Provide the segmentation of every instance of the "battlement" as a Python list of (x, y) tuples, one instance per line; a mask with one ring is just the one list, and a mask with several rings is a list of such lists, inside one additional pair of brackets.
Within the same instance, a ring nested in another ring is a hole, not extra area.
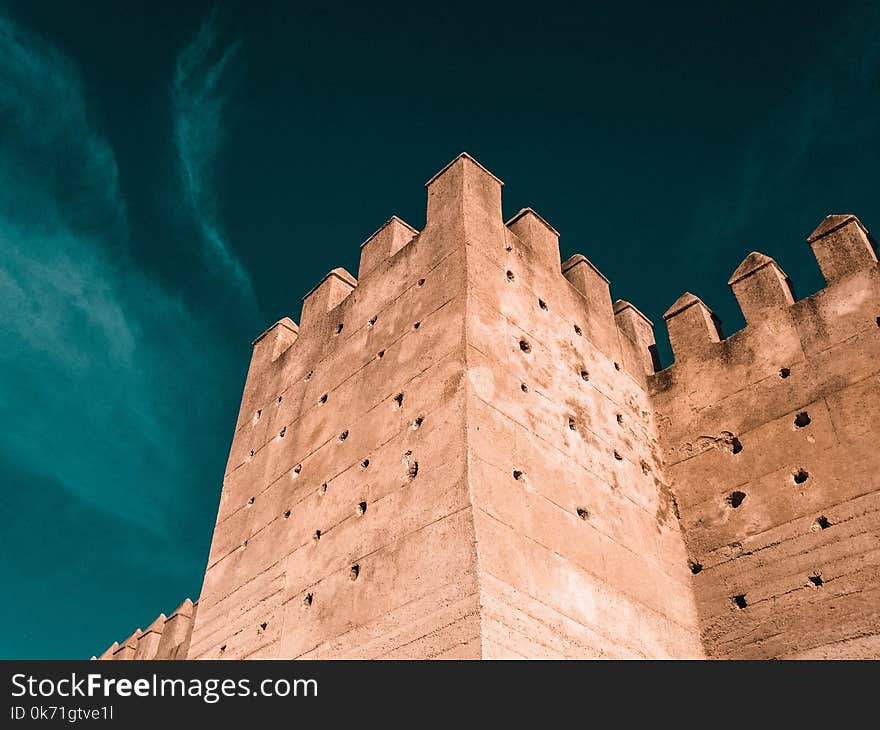
[[(873, 242), (855, 216), (829, 216), (808, 239), (828, 284), (823, 290), (801, 301), (776, 261), (756, 251), (747, 256), (728, 281), (747, 321), (743, 330), (724, 338), (718, 318), (698, 296), (685, 292), (664, 315), (676, 362), (660, 371), (652, 322), (629, 301), (612, 299), (609, 280), (581, 253), (561, 262), (558, 231), (531, 207), (502, 218), (502, 181), (464, 152), (427, 181), (427, 217), (421, 232), (394, 215), (362, 244), (358, 276), (334, 268), (303, 299), (299, 325), (286, 316), (256, 338), (227, 465), (198, 611), (190, 603), (108, 649), (100, 658), (389, 658), (782, 656), (826, 651), (843, 656), (880, 655), (880, 626), (869, 608), (880, 583), (876, 548), (880, 502), (873, 445), (880, 430), (880, 274)], [(820, 620), (825, 606), (845, 619)], [(801, 589), (834, 586), (818, 595)]]
[[(751, 252), (736, 269), (728, 282), (746, 321), (746, 328), (759, 329), (787, 317), (795, 322), (807, 317), (824, 301), (834, 297), (838, 289), (843, 297), (848, 297), (851, 288), (871, 291), (876, 285), (878, 262), (875, 244), (860, 221), (854, 215), (828, 215), (807, 239), (827, 282), (826, 288), (804, 300), (796, 299), (791, 281), (775, 260), (759, 252)], [(722, 334), (720, 321), (711, 310), (699, 297), (686, 292), (663, 314), (676, 363), (689, 358), (696, 358), (703, 361), (714, 356), (730, 359), (732, 350), (742, 347), (762, 346), (767, 349), (775, 349), (777, 344), (767, 337), (757, 341), (738, 332), (726, 339)], [(840, 314), (842, 327), (849, 329), (852, 325), (852, 313), (843, 310)], [(870, 307), (859, 314), (866, 327), (874, 316)], [(830, 333), (838, 329), (830, 318), (822, 323)]]
[(139, 628), (122, 643), (115, 642), (99, 656), (91, 659), (108, 660), (163, 660), (186, 659), (194, 621), (199, 602), (193, 603), (188, 597), (170, 616), (160, 615), (143, 631)]

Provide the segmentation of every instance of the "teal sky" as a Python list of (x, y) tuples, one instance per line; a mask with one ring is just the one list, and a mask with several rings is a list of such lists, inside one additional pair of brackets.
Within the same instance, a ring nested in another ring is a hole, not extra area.
[(752, 249), (776, 257), (803, 298), (821, 287), (821, 277), (804, 239), (828, 212), (852, 212), (880, 230), (875, 177), (880, 159), (880, 12), (867, 3), (706, 3), (684, 7), (544, 2), (522, 11), (509, 3), (384, 3), (380, 9), (325, 4), (0, 0), (0, 414), (5, 430), (0, 442), (0, 658), (86, 658), (199, 592), (252, 338), (283, 315), (299, 319), (300, 298), (332, 267), (357, 271), (359, 244), (393, 213), (419, 228), (424, 224), (425, 180), (463, 149), (505, 181), (505, 214), (531, 205), (560, 231), (563, 257), (581, 251), (610, 278), (613, 296), (630, 300), (654, 320), (664, 366), (671, 361), (661, 314), (687, 288), (716, 310), (728, 335), (743, 325), (726, 279)]

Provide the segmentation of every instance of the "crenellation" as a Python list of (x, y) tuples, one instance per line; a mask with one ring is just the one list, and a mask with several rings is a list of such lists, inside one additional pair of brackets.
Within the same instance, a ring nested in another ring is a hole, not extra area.
[(618, 332), (625, 338), (620, 341), (621, 355), (625, 369), (635, 376), (648, 375), (655, 373), (660, 367), (653, 328), (653, 323), (632, 304), (624, 300), (617, 300), (614, 305), (613, 310)]
[(747, 323), (751, 324), (769, 316), (772, 311), (792, 305), (795, 299), (791, 282), (775, 261), (763, 254), (751, 252), (736, 270), (728, 282), (739, 304)]
[(394, 216), (362, 245), (358, 279), (336, 268), (304, 298), (300, 327), (285, 317), (256, 339), (229, 456), (201, 597), (105, 651), (101, 658), (393, 658), (628, 657), (659, 658), (876, 657), (880, 636), (875, 600), (880, 593), (880, 491), (873, 477), (880, 420), (880, 272), (869, 234), (854, 216), (829, 216), (809, 239), (829, 285), (801, 301), (775, 260), (753, 251), (728, 281), (747, 326), (725, 339), (716, 316), (698, 297), (686, 292), (664, 315), (676, 362), (660, 371), (651, 321), (627, 300), (612, 301), (609, 281), (580, 253), (560, 264), (558, 231), (529, 207), (503, 220), (500, 180), (464, 153), (427, 182), (427, 222), (421, 233)]
[(834, 284), (846, 276), (877, 265), (876, 244), (860, 220), (852, 215), (828, 215), (807, 239), (828, 285)]
[(341, 334), (344, 326), (342, 319), (338, 317), (332, 321), (328, 321), (332, 312), (348, 297), (357, 285), (357, 280), (343, 268), (335, 268), (324, 277), (319, 284), (303, 297), (302, 313), (299, 325), (305, 330), (316, 328), (322, 331), (327, 328), (333, 335)]
[(610, 282), (587, 258), (577, 253), (562, 264), (562, 275), (584, 299), (581, 309), (583, 313), (583, 322), (577, 325), (576, 333), (580, 329), (579, 337), (583, 337), (583, 332), (588, 332), (591, 343), (598, 348), (608, 357), (615, 359), (619, 358), (619, 341), (610, 292)]
[(115, 661), (126, 660), (131, 660), (135, 659), (138, 644), (138, 640), (142, 633), (139, 627), (130, 636), (117, 646), (110, 658)]
[(156, 659), (162, 634), (167, 617), (161, 613), (154, 622), (148, 626), (148, 628), (141, 633), (137, 641), (137, 648), (133, 659), (144, 660)]
[(676, 362), (692, 356), (706, 356), (711, 350), (710, 346), (723, 340), (720, 321), (708, 306), (704, 304), (700, 298), (686, 291), (663, 315), (668, 329), (670, 343)]
[(419, 232), (397, 216), (393, 216), (361, 245), (361, 252), (358, 275), (358, 279), (362, 279), (369, 272), (387, 261), (417, 236)]
[(550, 271), (557, 272), (560, 266), (559, 233), (542, 217), (530, 208), (524, 208), (504, 224), (515, 235), (520, 243), (526, 245), (534, 257), (535, 262), (545, 267)]

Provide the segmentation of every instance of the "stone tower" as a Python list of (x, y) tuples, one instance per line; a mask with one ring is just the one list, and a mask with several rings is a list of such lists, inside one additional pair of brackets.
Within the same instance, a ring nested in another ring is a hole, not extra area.
[(880, 460), (875, 447), (880, 428), (880, 274), (872, 241), (854, 216), (829, 216), (809, 239), (829, 286), (797, 303), (786, 276), (771, 258), (751, 253), (729, 281), (746, 315), (747, 328), (724, 340), (711, 310), (687, 293), (665, 314), (676, 362), (657, 374), (652, 324), (629, 302), (611, 300), (608, 280), (582, 255), (560, 263), (558, 233), (530, 208), (503, 222), (500, 180), (463, 153), (428, 182), (427, 224), (421, 233), (394, 217), (363, 243), (358, 278), (337, 268), (304, 298), (299, 326), (285, 318), (256, 339), (230, 455), (200, 601), (107, 650), (102, 658), (162, 657), (163, 623), (179, 622), (170, 651), (193, 658), (383, 658), (880, 656)]

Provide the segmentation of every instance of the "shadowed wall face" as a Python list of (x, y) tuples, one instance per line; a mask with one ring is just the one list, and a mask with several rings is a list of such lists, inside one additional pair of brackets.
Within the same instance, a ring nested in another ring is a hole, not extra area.
[(771, 258), (752, 252), (729, 282), (748, 322), (746, 328), (719, 342), (710, 317), (691, 314), (709, 311), (695, 296), (688, 309), (667, 312), (676, 364), (649, 379), (668, 468), (680, 506), (683, 527), (695, 575), (694, 586), (707, 655), (714, 657), (759, 658), (876, 658), (880, 653), (880, 541), (880, 460), (875, 449), (880, 426), (880, 276), (874, 249), (859, 221), (851, 216), (829, 216), (809, 239), (828, 284), (825, 290), (794, 304), (788, 279)]
[(245, 657), (364, 657), (479, 656), (479, 627), (473, 532), (466, 479), (463, 375), (464, 258), (462, 249), (429, 231), (402, 247), (415, 232), (393, 219), (364, 244), (362, 254), (372, 265), (358, 283), (342, 269), (333, 272), (305, 298), (300, 326), (280, 322), (286, 346), (280, 353), (271, 332), (256, 343), (226, 477), (191, 653), (192, 658)]

